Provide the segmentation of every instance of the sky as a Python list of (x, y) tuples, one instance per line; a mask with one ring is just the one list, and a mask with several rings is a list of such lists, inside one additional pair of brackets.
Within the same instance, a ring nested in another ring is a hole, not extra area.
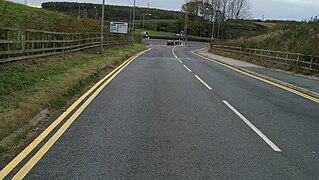
[[(319, 0), (248, 0), (251, 5), (251, 18), (257, 19), (261, 19), (264, 15), (265, 19), (298, 20), (302, 20), (309, 19), (314, 16), (319, 15)], [(185, 0), (136, 0), (137, 6), (142, 6), (147, 7), (149, 2), (151, 8), (156, 8), (174, 10), (180, 10), (182, 5)], [(106, 0), (106, 4), (121, 5), (133, 5), (133, 0)], [(77, 2), (98, 3), (102, 3), (102, 0), (51, 0), (54, 1), (61, 2), (65, 1), (70, 2)], [(31, 6), (41, 6), (41, 3), (51, 1), (49, 0), (27, 0), (27, 4)], [(20, 3), (24, 3), (25, 0), (9, 0)]]

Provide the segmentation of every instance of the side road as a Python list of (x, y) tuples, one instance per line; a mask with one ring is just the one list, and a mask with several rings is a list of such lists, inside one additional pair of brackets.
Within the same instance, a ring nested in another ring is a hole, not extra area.
[(201, 50), (193, 51), (199, 54), (208, 58), (213, 59), (226, 64), (233, 66), (249, 73), (266, 79), (294, 89), (315, 97), (319, 98), (319, 79), (317, 78), (308, 77), (300, 75), (282, 71), (267, 68), (246, 62), (238, 60), (217, 55), (208, 52), (208, 49), (199, 49)]

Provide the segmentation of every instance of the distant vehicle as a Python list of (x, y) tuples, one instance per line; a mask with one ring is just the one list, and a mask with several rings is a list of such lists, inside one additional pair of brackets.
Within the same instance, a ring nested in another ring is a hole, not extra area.
[(149, 38), (149, 33), (145, 31), (143, 32), (142, 33), (143, 38)]
[(167, 46), (173, 45), (174, 47), (175, 43), (173, 40), (168, 40), (167, 42)]
[(175, 43), (175, 45), (181, 45), (181, 41), (180, 40), (176, 40)]

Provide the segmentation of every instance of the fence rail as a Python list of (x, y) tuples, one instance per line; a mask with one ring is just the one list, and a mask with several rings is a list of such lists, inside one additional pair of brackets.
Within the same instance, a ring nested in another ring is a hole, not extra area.
[[(69, 52), (86, 49), (94, 47), (98, 47), (100, 42), (100, 33), (68, 33), (58, 32), (42, 31), (29, 29), (23, 30), (12, 28), (0, 28), (0, 63), (2, 63), (32, 58), (36, 57), (40, 57), (57, 54), (64, 52)], [(105, 45), (123, 45), (127, 43), (128, 39), (127, 35), (114, 35), (108, 34), (104, 42)]]
[(319, 57), (317, 56), (306, 55), (298, 53), (285, 52), (279, 51), (268, 50), (252, 48), (245, 48), (233, 46), (212, 45), (211, 48), (216, 50), (247, 55), (252, 56), (261, 57), (272, 63), (277, 64), (293, 67), (300, 68), (308, 71), (315, 72), (319, 72)]

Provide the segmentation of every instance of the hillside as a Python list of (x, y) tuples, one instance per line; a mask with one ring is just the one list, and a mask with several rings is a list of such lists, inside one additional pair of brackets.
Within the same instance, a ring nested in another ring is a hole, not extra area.
[(65, 14), (43, 9), (26, 6), (21, 4), (15, 3), (8, 1), (0, 0), (0, 10), (1, 14), (0, 19), (0, 27), (23, 28), (43, 30), (52, 31), (75, 32), (79, 32), (98, 31), (98, 24), (94, 20), (90, 19), (78, 19), (72, 16), (69, 16)]
[[(101, 10), (102, 6), (101, 4), (83, 3), (61, 2), (47, 2), (42, 4), (42, 8), (44, 9), (56, 11), (75, 16), (87, 17), (95, 19), (97, 17), (101, 17)], [(136, 7), (136, 20), (143, 19), (143, 14), (153, 14), (149, 17), (145, 16), (145, 19), (177, 19), (180, 12), (159, 9)], [(126, 6), (105, 5), (105, 18), (113, 20), (123, 20), (128, 21), (131, 7)], [(79, 12), (79, 7), (80, 9), (80, 15)]]
[(294, 52), (310, 55), (319, 55), (319, 22), (311, 22), (303, 23), (294, 23), (287, 25), (283, 27), (274, 29), (265, 34), (248, 38), (242, 38), (235, 40), (214, 42), (218, 44), (246, 47), (265, 49)]

